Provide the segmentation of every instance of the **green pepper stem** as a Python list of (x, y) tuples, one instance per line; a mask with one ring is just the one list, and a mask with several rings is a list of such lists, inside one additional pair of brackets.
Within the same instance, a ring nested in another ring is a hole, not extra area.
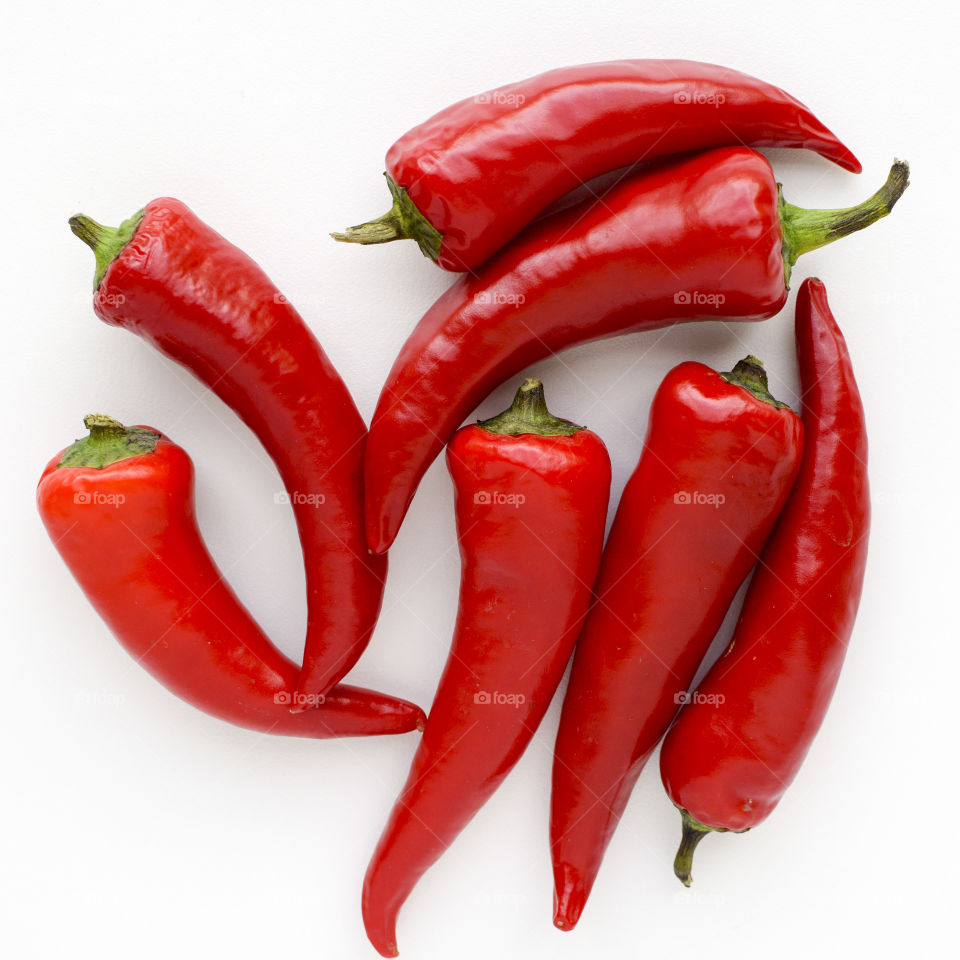
[(118, 227), (105, 226), (84, 215), (76, 215), (70, 218), (69, 225), (73, 233), (93, 250), (96, 262), (96, 268), (93, 289), (97, 289), (108, 267), (132, 238), (144, 215), (142, 208)]
[(435, 261), (439, 255), (443, 237), (418, 209), (405, 189), (397, 184), (389, 175), (384, 173), (393, 201), (391, 209), (383, 216), (359, 225), (346, 228), (343, 232), (334, 232), (329, 235), (340, 242), (367, 244), (379, 244), (401, 239), (412, 239), (416, 241), (423, 255)]
[(714, 832), (714, 828), (709, 827), (695, 820), (686, 810), (680, 809), (682, 820), (682, 838), (674, 862), (674, 873), (686, 887), (690, 887), (692, 880), (692, 863), (695, 850), (702, 839), (710, 832)]
[(76, 441), (64, 451), (57, 467), (84, 467), (100, 469), (116, 462), (154, 451), (160, 435), (152, 431), (137, 427), (127, 427), (113, 418), (103, 414), (93, 414), (84, 417), (84, 424), (89, 431), (89, 435)]
[(769, 392), (767, 374), (761, 361), (754, 356), (749, 355), (737, 363), (732, 371), (718, 374), (727, 382), (742, 387), (758, 399), (779, 408), (789, 408), (788, 404), (779, 401)]
[(783, 200), (782, 187), (778, 182), (779, 210), (783, 237), (782, 246), (785, 280), (788, 289), (791, 269), (800, 256), (868, 226), (889, 214), (909, 184), (909, 165), (903, 161), (895, 160), (883, 186), (867, 200), (850, 208), (838, 209), (803, 209)]
[(553, 416), (547, 409), (542, 381), (535, 378), (528, 378), (519, 388), (510, 407), (499, 415), (484, 421), (478, 421), (478, 426), (492, 433), (510, 436), (529, 434), (544, 436), (569, 436), (585, 428), (569, 421)]
[(122, 434), (126, 429), (124, 425), (110, 416), (103, 414), (91, 414), (84, 417), (84, 425), (89, 431), (91, 440), (97, 442), (103, 442)]

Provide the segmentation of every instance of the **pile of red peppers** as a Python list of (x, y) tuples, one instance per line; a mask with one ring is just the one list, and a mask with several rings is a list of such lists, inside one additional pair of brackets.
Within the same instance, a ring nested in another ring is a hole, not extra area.
[[(848, 350), (819, 279), (804, 279), (796, 298), (795, 330), (802, 398), (799, 412), (771, 396), (762, 362), (749, 355), (724, 373), (690, 360), (666, 372), (650, 408), (646, 437), (605, 539), (611, 479), (610, 457), (599, 435), (548, 410), (541, 381), (528, 376), (508, 410), (487, 421), (461, 425), (494, 388), (560, 350), (587, 341), (694, 320), (764, 320), (785, 307), (792, 270), (801, 254), (864, 228), (889, 213), (908, 185), (908, 167), (897, 160), (877, 193), (847, 210), (805, 210), (788, 203), (759, 147), (808, 148), (856, 174), (860, 162), (803, 104), (781, 89), (727, 68), (687, 61), (633, 60), (563, 68), (458, 102), (403, 135), (387, 152), (388, 214), (332, 236), (364, 245), (409, 238), (438, 266), (461, 274), (415, 326), (387, 378), (369, 428), (312, 331), (258, 265), (176, 199), (155, 199), (116, 229), (76, 215), (69, 225), (96, 255), (93, 310), (106, 323), (133, 331), (193, 373), (250, 426), (280, 471), (295, 516), (305, 565), (308, 619), (301, 665), (276, 649), (217, 568), (196, 525), (191, 458), (161, 430), (93, 414), (84, 419), (89, 433), (52, 457), (39, 481), (37, 506), (54, 545), (113, 634), (140, 664), (177, 696), (219, 719), (265, 733), (318, 738), (422, 732), (412, 766), (369, 864), (362, 890), (362, 916), (370, 942), (384, 956), (397, 956), (396, 920), (415, 885), (503, 781), (531, 741), (572, 660), (555, 746), (549, 821), (556, 928), (571, 930), (580, 917), (634, 785), (658, 744), (662, 782), (683, 823), (674, 872), (689, 886), (694, 848), (710, 832), (744, 832), (766, 820), (796, 775), (827, 711), (856, 617), (865, 569), (870, 511), (864, 414)], [(380, 613), (390, 548), (426, 467), (446, 447), (463, 572), (451, 650), (428, 715), (411, 702), (342, 683), (367, 646)], [(730, 645), (713, 664), (704, 661), (733, 598), (753, 573)], [(620, 169), (624, 173), (599, 196), (588, 181)]]

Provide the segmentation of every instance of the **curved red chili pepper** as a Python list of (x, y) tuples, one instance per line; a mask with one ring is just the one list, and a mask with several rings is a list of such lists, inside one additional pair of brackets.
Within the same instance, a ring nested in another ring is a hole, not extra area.
[(807, 279), (799, 290), (796, 308), (796, 338), (802, 390), (805, 445), (802, 465), (789, 501), (761, 557), (730, 645), (706, 676), (694, 701), (685, 706), (664, 742), (660, 758), (663, 784), (683, 817), (683, 838), (674, 869), (680, 879), (689, 886), (693, 852), (701, 837), (713, 830), (743, 832), (767, 818), (795, 777), (822, 722), (837, 682), (858, 609), (866, 561), (870, 511), (867, 472), (867, 442), (863, 409), (845, 341), (829, 309), (825, 288), (819, 280)]
[(763, 366), (750, 356), (728, 374), (718, 374), (700, 363), (683, 363), (668, 374), (654, 397), (642, 456), (624, 490), (604, 552), (592, 606), (577, 645), (557, 737), (553, 773), (550, 834), (555, 884), (555, 925), (568, 931), (578, 922), (606, 849), (643, 767), (675, 715), (739, 586), (748, 574), (786, 500), (799, 467), (804, 432), (800, 418), (768, 394)]
[(463, 428), (450, 443), (447, 458), (455, 489), (456, 516), (462, 563), (459, 610), (451, 650), (410, 772), (367, 870), (363, 892), (363, 915), (369, 939), (383, 956), (396, 956), (395, 920), (400, 908), (422, 874), (434, 863), (506, 777), (532, 738), (560, 681), (584, 617), (601, 553), (610, 482), (610, 461), (602, 441), (590, 431), (548, 414), (539, 381), (527, 380), (509, 411), (483, 424)]
[(277, 466), (295, 514), (306, 567), (308, 626), (297, 700), (324, 693), (352, 667), (368, 643), (379, 614), (386, 572), (386, 560), (369, 555), (362, 524), (362, 465), (366, 428), (347, 388), (302, 318), (253, 260), (206, 225), (179, 200), (156, 199), (118, 229), (105, 228), (86, 217), (73, 217), (70, 227), (93, 248), (98, 260), (93, 309), (103, 321), (136, 332), (167, 356), (184, 365), (221, 398), (253, 430)]
[(842, 212), (803, 210), (780, 200), (770, 164), (749, 148), (723, 148), (669, 164), (621, 183), (594, 206), (569, 209), (534, 226), (472, 276), (459, 279), (428, 310), (404, 345), (381, 392), (368, 437), (365, 466), (367, 538), (373, 551), (381, 554), (392, 544), (421, 476), (466, 416), (498, 385), (538, 360), (578, 343), (695, 319), (762, 319), (776, 314), (786, 302), (789, 268), (801, 254), (864, 227), (888, 213), (907, 185), (907, 165), (895, 162), (885, 186), (866, 202)]
[(388, 215), (332, 236), (349, 242), (379, 243), (406, 238), (417, 240), (424, 254), (449, 271), (472, 270), (500, 249), (553, 202), (595, 176), (656, 157), (729, 145), (808, 148), (852, 171), (860, 172), (860, 162), (806, 107), (783, 90), (732, 69), (704, 63), (679, 60), (626, 60), (558, 69), (455, 103), (408, 132), (391, 147), (386, 158), (387, 179), (395, 202)]
[(89, 600), (124, 648), (172, 693), (209, 714), (239, 726), (267, 733), (316, 738), (400, 733), (423, 727), (424, 714), (415, 704), (356, 687), (341, 686), (314, 698), (315, 710), (291, 713), (298, 670), (274, 647), (233, 592), (208, 553), (195, 521), (192, 462), (184, 450), (150, 427), (125, 428), (108, 417), (87, 417), (90, 434), (53, 458), (43, 472), (37, 491), (38, 508), (51, 540)]

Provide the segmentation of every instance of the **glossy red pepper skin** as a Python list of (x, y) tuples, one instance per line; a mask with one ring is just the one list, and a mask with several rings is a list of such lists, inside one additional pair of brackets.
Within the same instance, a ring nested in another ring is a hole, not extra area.
[(700, 363), (686, 362), (670, 371), (654, 397), (642, 456), (625, 488), (606, 545), (590, 611), (578, 642), (555, 747), (550, 833), (555, 885), (555, 925), (569, 931), (578, 921), (608, 845), (644, 764), (669, 726), (740, 585), (747, 576), (787, 498), (799, 466), (803, 440), (802, 422), (792, 411), (761, 399)]
[(385, 382), (372, 419), (365, 458), (366, 530), (371, 551), (382, 554), (391, 546), (423, 473), (466, 417), (496, 386), (535, 362), (579, 343), (691, 320), (761, 320), (778, 313), (786, 301), (790, 269), (800, 255), (864, 228), (889, 213), (910, 182), (908, 164), (896, 160), (884, 185), (866, 201), (844, 210), (805, 210), (781, 200), (770, 164), (759, 154), (743, 147), (718, 149), (667, 163), (619, 183), (597, 204), (573, 207), (537, 223), (471, 276), (461, 277), (432, 305), (406, 341)]
[(166, 198), (149, 202), (133, 236), (106, 269), (94, 295), (94, 310), (102, 320), (140, 335), (167, 356), (185, 366), (232, 408), (257, 436), (277, 466), (294, 510), (306, 567), (308, 624), (297, 703), (328, 690), (352, 667), (368, 643), (380, 612), (387, 561), (369, 554), (363, 530), (362, 463), (366, 429), (347, 388), (302, 318), (253, 260), (210, 228), (180, 201)]
[(588, 605), (601, 552), (610, 482), (610, 461), (601, 439), (584, 429), (570, 436), (501, 436), (470, 425), (457, 433), (446, 456), (454, 483), (457, 524), (462, 562), (459, 610), (450, 653), (408, 779), (394, 807), (366, 873), (362, 901), (364, 922), (371, 942), (383, 956), (396, 956), (396, 914), (420, 877), (436, 861), (509, 773), (533, 736), (562, 677)]
[[(429, 309), (404, 345), (384, 385), (371, 424), (366, 453), (367, 538), (373, 551), (381, 554), (392, 544), (421, 476), (463, 420), (496, 386), (535, 362), (575, 344), (694, 319), (758, 320), (777, 314), (786, 301), (777, 187), (770, 165), (761, 155), (747, 148), (725, 148), (697, 155), (619, 184), (596, 206), (567, 210), (534, 226), (474, 275), (460, 278)], [(708, 304), (692, 303), (698, 293), (715, 298)]]
[(400, 733), (423, 727), (424, 715), (414, 704), (371, 691), (343, 685), (315, 699), (316, 708), (296, 714), (290, 711), (298, 668), (275, 648), (234, 594), (207, 551), (195, 521), (192, 464), (185, 451), (161, 435), (154, 450), (101, 468), (58, 466), (64, 452), (53, 458), (42, 474), (37, 493), (39, 511), (49, 536), (85, 594), (126, 651), (171, 692), (214, 717), (263, 733), (314, 738)]
[(406, 133), (390, 148), (386, 160), (387, 174), (406, 192), (418, 210), (443, 237), (435, 261), (446, 270), (470, 271), (492, 256), (553, 202), (593, 177), (647, 159), (722, 146), (793, 147), (814, 150), (848, 170), (860, 172), (860, 162), (805, 106), (781, 89), (734, 70), (710, 64), (679, 60), (623, 60), (558, 69), (455, 103)]
[[(796, 334), (806, 433), (802, 466), (791, 497), (761, 557), (729, 648), (700, 684), (698, 701), (684, 706), (661, 751), (661, 777), (672, 802), (703, 826), (720, 830), (742, 831), (758, 825), (770, 814), (797, 773), (829, 706), (852, 631), (861, 593), (867, 553), (870, 510), (867, 470), (867, 443), (864, 414), (847, 347), (829, 307), (823, 283), (808, 278), (797, 293)], [(720, 704), (703, 700), (711, 694), (724, 696)]]

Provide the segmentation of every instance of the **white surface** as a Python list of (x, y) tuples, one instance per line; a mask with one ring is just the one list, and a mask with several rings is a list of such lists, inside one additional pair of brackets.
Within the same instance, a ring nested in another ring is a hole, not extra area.
[[(794, 276), (821, 275), (853, 353), (869, 419), (875, 509), (869, 568), (859, 621), (834, 706), (799, 778), (768, 823), (744, 837), (712, 837), (699, 849), (694, 888), (682, 890), (669, 869), (680, 827), (652, 762), (636, 790), (579, 927), (570, 935), (553, 930), (547, 831), (548, 777), (559, 702), (508, 782), (413, 894), (399, 920), (399, 945), (404, 958), (694, 956), (860, 956), (883, 949), (922, 955), (945, 933), (957, 893), (949, 823), (956, 817), (956, 411), (957, 318), (955, 9), (926, 5), (644, 3), (587, 4), (556, 0), (548, 4), (91, 3), (5, 4), (0, 37), (5, 225), (3, 552), (5, 627), (0, 711), (4, 732), (0, 901), (5, 956), (17, 957), (317, 956), (372, 959), (358, 913), (361, 875), (416, 745), (415, 736), (322, 743), (266, 738), (232, 729), (182, 704), (136, 667), (107, 633), (48, 542), (33, 506), (33, 489), (45, 460), (82, 432), (81, 415), (94, 410), (164, 428), (196, 459), (200, 521), (216, 559), (280, 647), (297, 656), (305, 624), (301, 565), (292, 517), (272, 500), (279, 480), (249, 431), (191, 378), (136, 338), (98, 323), (88, 303), (92, 258), (65, 225), (77, 210), (115, 224), (156, 195), (174, 195), (256, 258), (307, 317), (369, 417), (391, 360), (417, 318), (452, 279), (423, 260), (412, 243), (365, 249), (334, 244), (325, 233), (384, 211), (383, 154), (399, 133), (453, 100), (560, 65), (621, 57), (677, 56), (723, 63), (778, 83), (806, 102), (864, 161), (856, 178), (808, 153), (770, 152), (790, 200), (806, 206), (847, 206), (874, 191), (895, 155), (911, 160), (914, 183), (891, 219), (801, 261)], [(725, 368), (749, 350), (766, 360), (777, 396), (795, 397), (791, 302), (782, 315), (760, 326), (700, 325), (582, 347), (538, 366), (554, 410), (597, 429), (613, 455), (615, 497), (636, 460), (650, 397), (665, 370), (687, 357)], [(448, 475), (439, 461), (428, 474), (393, 552), (386, 607), (372, 644), (351, 678), (429, 705), (454, 621), (458, 572)], [(485, 415), (505, 407), (511, 384), (481, 406)]]

